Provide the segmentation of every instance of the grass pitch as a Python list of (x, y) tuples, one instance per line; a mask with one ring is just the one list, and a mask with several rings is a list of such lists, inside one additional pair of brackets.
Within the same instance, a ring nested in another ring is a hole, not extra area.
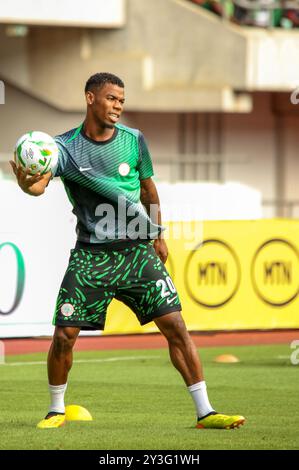
[[(0, 449), (90, 449), (105, 450), (120, 449), (125, 450), (141, 449), (193, 450), (212, 449), (299, 449), (299, 366), (291, 365), (290, 356), (292, 351), (288, 345), (205, 348), (200, 351), (204, 367), (210, 400), (217, 411), (229, 414), (243, 414), (246, 418), (246, 424), (238, 430), (195, 430), (195, 414), (192, 400), (180, 376), (170, 363), (167, 349), (77, 352), (69, 380), (65, 404), (78, 404), (87, 408), (93, 416), (93, 422), (69, 422), (62, 429), (38, 430), (35, 424), (46, 415), (49, 400), (47, 387), (46, 354), (37, 354), (7, 357), (5, 365), (0, 365), (1, 402), (0, 425)], [(219, 364), (212, 361), (216, 355), (230, 352), (239, 357), (242, 362), (233, 364)]]

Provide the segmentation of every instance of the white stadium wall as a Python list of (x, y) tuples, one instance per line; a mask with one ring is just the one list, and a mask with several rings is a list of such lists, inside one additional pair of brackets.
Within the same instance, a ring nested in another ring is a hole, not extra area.
[(50, 325), (56, 298), (57, 291), (66, 266), (70, 249), (74, 243), (75, 234), (73, 229), (75, 221), (70, 211), (64, 210), (69, 204), (62, 185), (50, 185), (45, 196), (37, 198), (26, 196), (13, 181), (0, 180), (0, 218), (1, 222), (0, 239), (0, 261), (1, 333), (1, 337), (13, 337), (43, 335), (51, 335), (52, 329)]

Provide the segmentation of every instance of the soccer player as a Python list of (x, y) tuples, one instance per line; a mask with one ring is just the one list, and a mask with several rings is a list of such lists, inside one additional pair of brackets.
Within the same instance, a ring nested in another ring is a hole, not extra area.
[(20, 186), (25, 193), (35, 196), (43, 194), (52, 177), (60, 175), (77, 219), (77, 243), (71, 251), (69, 262), (58, 296), (53, 322), (56, 327), (48, 356), (48, 374), (51, 403), (46, 417), (37, 424), (38, 428), (57, 428), (65, 423), (65, 413), (64, 396), (67, 386), (68, 373), (72, 365), (72, 351), (80, 330), (91, 330), (104, 329), (107, 307), (114, 297), (132, 308), (142, 326), (153, 320), (168, 341), (170, 357), (174, 366), (180, 373), (194, 401), (197, 415), (197, 428), (234, 428), (244, 423), (245, 417), (224, 415), (216, 412), (210, 404), (199, 357), (182, 318), (180, 300), (175, 287), (164, 265), (168, 253), (163, 234), (158, 194), (152, 178), (153, 172), (151, 157), (144, 138), (139, 130), (129, 128), (118, 123), (124, 107), (124, 85), (121, 79), (110, 73), (97, 73), (89, 78), (85, 87), (87, 110), (84, 122), (78, 127), (55, 138), (60, 152), (57, 168), (46, 174), (31, 176), (11, 162), (12, 167)]

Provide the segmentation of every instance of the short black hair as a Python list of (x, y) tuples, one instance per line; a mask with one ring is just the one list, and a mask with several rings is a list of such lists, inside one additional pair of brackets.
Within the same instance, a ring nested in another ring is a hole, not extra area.
[(124, 88), (124, 83), (120, 78), (113, 74), (104, 72), (102, 73), (97, 73), (91, 76), (87, 81), (85, 87), (85, 92), (90, 91), (94, 88), (99, 88), (103, 87), (106, 83), (108, 83), (119, 86), (119, 87)]

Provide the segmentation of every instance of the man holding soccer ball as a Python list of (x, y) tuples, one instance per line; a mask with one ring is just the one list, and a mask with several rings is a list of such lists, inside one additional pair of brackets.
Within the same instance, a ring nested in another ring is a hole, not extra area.
[(80, 330), (91, 330), (104, 329), (107, 307), (113, 298), (120, 300), (131, 308), (142, 325), (153, 320), (168, 342), (171, 361), (180, 373), (194, 401), (197, 415), (197, 428), (231, 429), (243, 424), (245, 420), (243, 416), (228, 416), (216, 412), (210, 404), (199, 358), (181, 315), (181, 306), (177, 291), (164, 265), (167, 258), (167, 247), (162, 235), (161, 216), (157, 191), (152, 179), (153, 171), (151, 158), (142, 133), (138, 130), (129, 128), (118, 123), (124, 107), (124, 85), (121, 79), (109, 73), (97, 73), (88, 79), (85, 88), (87, 108), (84, 124), (55, 138), (59, 151), (58, 163), (49, 173), (32, 175), (14, 162), (10, 162), (19, 184), (25, 193), (35, 196), (43, 194), (52, 176), (61, 176), (78, 221), (76, 246), (71, 252), (69, 263), (58, 296), (53, 322), (56, 327), (48, 357), (48, 376), (51, 401), (48, 414), (38, 424), (38, 428), (57, 428), (65, 423), (64, 395), (66, 390), (68, 373), (72, 365), (72, 351)]

